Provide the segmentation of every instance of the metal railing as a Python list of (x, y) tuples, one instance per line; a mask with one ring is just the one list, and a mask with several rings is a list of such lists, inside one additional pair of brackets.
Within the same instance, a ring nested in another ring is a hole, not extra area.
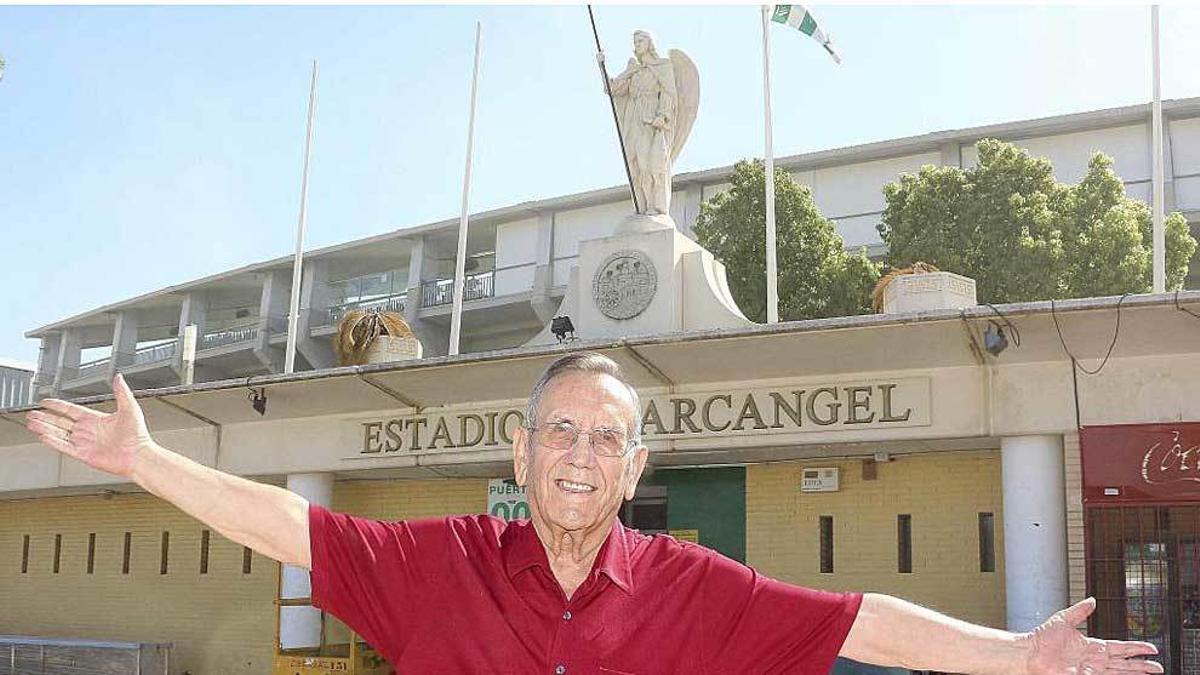
[(225, 328), (207, 332), (202, 335), (199, 341), (198, 350), (213, 348), (228, 345), (251, 341), (257, 338), (259, 331), (258, 324)]
[(319, 313), (311, 325), (318, 326), (337, 325), (344, 315), (351, 310), (369, 310), (393, 312), (403, 315), (406, 307), (407, 293), (401, 293), (373, 299), (353, 301), (332, 306)]
[(134, 353), (132, 362), (134, 365), (157, 362), (171, 359), (175, 355), (177, 348), (177, 341), (172, 341), (138, 348)]
[[(421, 283), (421, 307), (430, 307), (453, 303), (454, 279), (439, 279)], [(494, 296), (494, 271), (487, 271), (464, 276), (463, 297), (464, 302), (486, 298)]]
[(74, 371), (69, 379), (75, 380), (93, 377), (100, 375), (107, 375), (112, 360), (110, 356), (80, 364)]

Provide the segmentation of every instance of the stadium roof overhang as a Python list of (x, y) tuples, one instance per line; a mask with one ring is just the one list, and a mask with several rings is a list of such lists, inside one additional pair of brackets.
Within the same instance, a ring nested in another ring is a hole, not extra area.
[[(1107, 353), (1119, 320), (1119, 335), (1112, 354), (1114, 358), (1196, 353), (1200, 342), (1200, 290), (1181, 293), (1011, 304), (905, 315), (871, 315), (762, 325), (744, 329), (689, 332), (606, 341), (580, 341), (553, 347), (521, 348), (412, 361), (236, 379), (137, 392), (153, 430), (159, 431), (355, 414), (377, 410), (420, 409), (524, 398), (543, 368), (565, 352), (586, 349), (599, 351), (620, 362), (636, 387), (669, 390), (706, 384), (890, 371), (923, 370), (968, 366), (986, 367), (1070, 361), (1062, 341), (1083, 364), (1094, 366)], [(28, 406), (0, 412), (0, 447), (29, 444), (32, 440), (21, 423)], [(983, 332), (995, 320), (1014, 342), (997, 357), (982, 352)], [(270, 400), (266, 417), (259, 416), (246, 401), (250, 388), (264, 388)], [(105, 411), (112, 408), (111, 396), (91, 396), (76, 401)], [(1016, 345), (1004, 317), (1020, 331), (1020, 346)]]

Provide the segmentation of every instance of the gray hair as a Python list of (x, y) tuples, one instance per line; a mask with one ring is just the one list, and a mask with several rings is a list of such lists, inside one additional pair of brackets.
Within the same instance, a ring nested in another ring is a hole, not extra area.
[(635, 388), (626, 378), (619, 365), (612, 359), (597, 352), (583, 351), (565, 355), (553, 362), (543, 373), (535, 384), (529, 397), (525, 415), (525, 425), (532, 429), (537, 423), (539, 405), (546, 389), (554, 379), (572, 372), (580, 372), (601, 375), (608, 375), (616, 379), (626, 387), (630, 395), (632, 407), (629, 429), (630, 441), (641, 442), (640, 405), (640, 398)]

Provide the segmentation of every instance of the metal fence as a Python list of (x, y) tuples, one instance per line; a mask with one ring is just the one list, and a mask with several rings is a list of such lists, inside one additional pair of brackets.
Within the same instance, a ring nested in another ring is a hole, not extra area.
[(259, 331), (259, 326), (256, 324), (231, 327), (206, 332), (200, 337), (198, 349), (206, 349), (251, 341), (257, 338)]
[[(453, 303), (454, 279), (440, 279), (421, 283), (421, 307), (430, 307)], [(486, 298), (494, 296), (494, 270), (464, 276), (463, 297), (464, 302)]]
[(40, 381), (35, 381), (33, 372), (27, 370), (0, 366), (0, 408), (6, 408), (32, 404), (35, 384), (40, 384)]
[(402, 294), (395, 294), (383, 297), (344, 303), (332, 306), (321, 312), (314, 319), (312, 326), (321, 326), (336, 325), (347, 312), (354, 310), (369, 310), (393, 312), (404, 314), (406, 305), (407, 293)]
[(98, 359), (80, 364), (68, 379), (77, 380), (107, 375), (111, 362), (111, 357), (106, 357)]
[(173, 645), (169, 643), (132, 643), (0, 635), (0, 675), (75, 675), (79, 674), (130, 675), (167, 675), (170, 671), (170, 659)]
[(133, 355), (133, 365), (151, 363), (171, 359), (176, 353), (178, 342), (174, 340), (173, 341), (138, 348)]

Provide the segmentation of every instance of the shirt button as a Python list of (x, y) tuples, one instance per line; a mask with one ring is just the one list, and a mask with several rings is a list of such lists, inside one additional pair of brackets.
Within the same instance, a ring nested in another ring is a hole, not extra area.
[(566, 671), (566, 667), (561, 664), (556, 666), (554, 671), (556, 675), (563, 675)]
[(563, 620), (568, 621), (572, 620), (572, 614), (569, 610), (564, 612), (562, 616)]

